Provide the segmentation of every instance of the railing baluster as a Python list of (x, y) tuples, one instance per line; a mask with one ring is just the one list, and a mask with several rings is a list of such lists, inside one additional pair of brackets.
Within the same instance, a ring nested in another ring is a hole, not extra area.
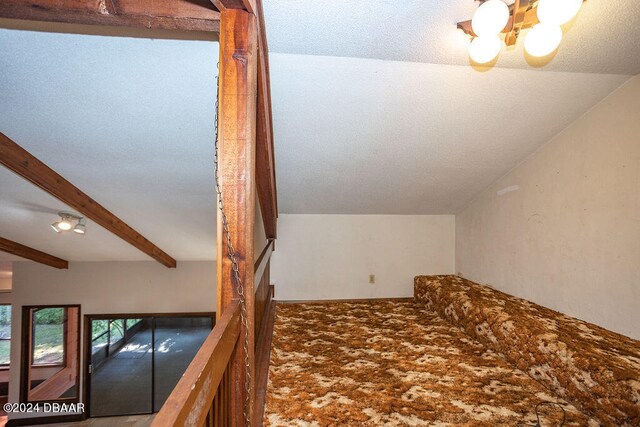
[(240, 319), (240, 307), (238, 302), (234, 301), (225, 311), (185, 372), (183, 376), (153, 421), (152, 427), (187, 426), (229, 426), (231, 421), (229, 411), (230, 396), (229, 389), (229, 370), (233, 361), (232, 356), (242, 344), (239, 340), (241, 324)]

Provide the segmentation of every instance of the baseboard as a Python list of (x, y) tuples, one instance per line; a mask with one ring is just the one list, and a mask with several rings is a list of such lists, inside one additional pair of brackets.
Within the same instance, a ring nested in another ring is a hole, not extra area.
[(413, 301), (415, 297), (394, 297), (390, 298), (374, 298), (352, 299), (338, 299), (316, 300), (276, 300), (277, 304), (314, 304), (337, 303), (348, 303), (371, 302), (382, 302), (386, 301), (403, 302)]

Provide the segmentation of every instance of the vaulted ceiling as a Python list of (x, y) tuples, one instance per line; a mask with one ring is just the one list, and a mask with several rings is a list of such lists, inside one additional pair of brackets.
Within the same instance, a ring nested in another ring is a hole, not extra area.
[[(279, 206), (282, 213), (408, 214), (453, 213), (640, 70), (640, 49), (633, 36), (640, 23), (639, 3), (631, 0), (587, 1), (552, 62), (545, 65), (527, 63), (520, 45), (502, 53), (496, 66), (485, 70), (469, 67), (466, 52), (467, 39), (454, 24), (471, 16), (476, 5), (472, 0), (447, 1), (427, 0), (394, 1), (336, 0), (318, 3), (290, 0), (264, 0), (270, 55)], [(63, 25), (29, 24), (0, 20), (0, 130), (105, 206), (178, 261), (215, 258), (215, 201), (212, 165), (217, 42), (206, 36), (155, 32), (148, 34)], [(0, 168), (0, 235), (71, 261), (151, 259), (90, 222), (86, 237), (55, 235), (48, 226), (63, 205), (6, 170)]]

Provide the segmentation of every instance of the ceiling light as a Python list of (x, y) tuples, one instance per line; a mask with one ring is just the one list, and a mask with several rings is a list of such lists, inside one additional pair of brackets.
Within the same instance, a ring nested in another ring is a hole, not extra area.
[(470, 44), (468, 49), (469, 55), (473, 61), (479, 64), (487, 63), (496, 58), (500, 51), (502, 46), (502, 42), (499, 36), (495, 35), (491, 36), (483, 36), (474, 38)]
[(562, 39), (563, 33), (559, 25), (541, 23), (534, 26), (529, 32), (526, 37), (524, 46), (527, 53), (535, 57), (542, 57), (550, 54), (557, 49)]
[(71, 229), (72, 228), (72, 224), (66, 219), (63, 219), (57, 223), (57, 227), (61, 230), (63, 231), (67, 231)]
[(80, 219), (78, 223), (73, 229), (74, 232), (78, 234), (84, 235), (86, 230), (86, 225), (85, 227), (84, 219)]
[(476, 10), (472, 19), (472, 26), (473, 32), (480, 37), (497, 35), (504, 29), (508, 22), (509, 16), (509, 8), (502, 0), (489, 0), (485, 2)]
[(58, 233), (68, 231), (73, 229), (74, 232), (78, 234), (85, 234), (86, 228), (86, 223), (84, 218), (74, 213), (70, 212), (59, 212), (58, 214), (60, 218), (58, 221), (54, 221), (51, 225), (52, 229)]
[(561, 25), (567, 23), (576, 16), (584, 0), (539, 0), (537, 8), (537, 16), (541, 23), (556, 25)]
[(506, 46), (515, 46), (520, 35), (527, 34), (524, 44), (524, 48), (529, 55), (536, 57), (548, 56), (557, 49), (563, 37), (563, 30), (559, 26), (575, 18), (584, 0), (517, 0), (508, 7), (504, 0), (476, 0), (480, 3), (471, 20), (457, 22), (457, 28), (460, 29), (472, 39), (468, 49), (471, 60), (476, 63), (485, 64), (493, 60), (500, 52), (503, 43), (498, 41), (503, 39)]

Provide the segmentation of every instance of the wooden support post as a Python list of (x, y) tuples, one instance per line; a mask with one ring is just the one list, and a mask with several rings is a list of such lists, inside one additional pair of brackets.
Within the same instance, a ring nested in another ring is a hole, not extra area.
[[(256, 148), (257, 41), (257, 27), (256, 18), (253, 14), (239, 10), (228, 9), (221, 12), (219, 87), (219, 177), (223, 195), (223, 203), (232, 242), (239, 265), (239, 272), (244, 288), (248, 329), (242, 331), (233, 357), (231, 378), (232, 384), (231, 406), (232, 424), (236, 426), (244, 425), (243, 412), (245, 400), (245, 366), (244, 333), (248, 334), (248, 355), (251, 377), (249, 411), (251, 417), (254, 389), (254, 282), (253, 241), (255, 192), (254, 179)], [(218, 213), (217, 232), (217, 257), (218, 317), (234, 300), (238, 299), (237, 286), (232, 274), (231, 263), (227, 255), (228, 251), (220, 213)]]

